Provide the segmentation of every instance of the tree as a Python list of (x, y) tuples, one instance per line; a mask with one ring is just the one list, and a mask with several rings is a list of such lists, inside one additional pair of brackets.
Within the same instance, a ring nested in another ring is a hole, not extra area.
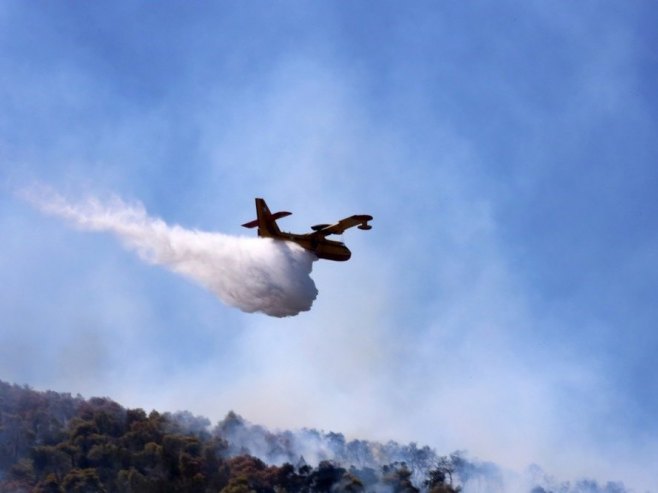
[(222, 489), (220, 493), (255, 493), (255, 490), (251, 488), (249, 481), (245, 476), (237, 476), (239, 477), (232, 478), (226, 486)]
[(419, 493), (419, 489), (414, 486), (411, 480), (412, 472), (407, 467), (406, 463), (402, 462), (403, 463), (396, 463), (382, 467), (383, 477), (383, 482), (392, 488), (394, 493)]
[(276, 468), (267, 466), (264, 462), (257, 458), (245, 455), (228, 459), (227, 464), (230, 471), (230, 479), (228, 487), (232, 482), (235, 487), (243, 483), (239, 482), (237, 483), (233, 480), (242, 478), (246, 480), (250, 489), (258, 493), (270, 493), (274, 492), (273, 481), (276, 476)]
[(154, 492), (158, 491), (158, 483), (148, 478), (134, 468), (119, 470), (116, 483), (117, 490), (126, 493), (147, 493), (152, 491)]
[(331, 491), (333, 492), (358, 493), (362, 493), (365, 489), (363, 484), (359, 478), (349, 473), (345, 473), (342, 477), (337, 484), (335, 484)]
[(333, 486), (341, 480), (346, 471), (344, 468), (336, 466), (335, 464), (330, 461), (322, 461), (318, 466), (314, 472), (312, 472), (309, 478), (311, 482), (311, 488), (316, 491), (321, 492), (327, 492), (331, 491)]
[(446, 477), (448, 480), (448, 484), (453, 485), (453, 475), (456, 470), (456, 462), (462, 458), (456, 454), (453, 454), (449, 456), (443, 456), (438, 459), (435, 466), (431, 471), (435, 476), (437, 478), (442, 475), (443, 477), (442, 482), (445, 482)]
[(68, 493), (103, 493), (106, 491), (98, 476), (97, 471), (93, 469), (87, 468), (85, 469), (73, 469), (65, 476), (62, 482), (62, 488)]
[(71, 468), (71, 461), (69, 456), (63, 451), (55, 446), (47, 445), (42, 446), (36, 446), (32, 448), (30, 454), (37, 481), (44, 478), (48, 475), (53, 474), (56, 478), (61, 479)]
[(50, 474), (42, 481), (38, 483), (34, 489), (34, 493), (63, 493), (63, 490), (58, 479), (54, 474)]

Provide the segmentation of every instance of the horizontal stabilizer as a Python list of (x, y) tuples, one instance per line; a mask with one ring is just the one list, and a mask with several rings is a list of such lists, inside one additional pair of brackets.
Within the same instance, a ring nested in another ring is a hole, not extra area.
[(314, 231), (320, 231), (325, 228), (331, 225), (329, 224), (319, 224), (317, 225), (311, 226), (311, 229)]
[(275, 220), (288, 216), (292, 214), (293, 213), (285, 211), (281, 211), (273, 214), (271, 214), (270, 219)]
[(254, 228), (258, 226), (258, 219), (251, 221), (241, 225), (244, 227), (247, 228)]
[(259, 218), (241, 225), (246, 228), (254, 228), (259, 226), (261, 218), (267, 222), (272, 222), (284, 217), (288, 216), (292, 214), (291, 212), (283, 211), (278, 212), (270, 215), (269, 211), (263, 211), (263, 214), (259, 213)]

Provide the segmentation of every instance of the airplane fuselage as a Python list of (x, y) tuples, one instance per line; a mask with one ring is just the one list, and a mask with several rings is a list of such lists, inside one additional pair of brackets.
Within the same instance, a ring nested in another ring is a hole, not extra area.
[(315, 254), (318, 258), (323, 259), (337, 261), (346, 261), (350, 259), (351, 255), (351, 251), (340, 241), (329, 240), (325, 238), (317, 238), (310, 234), (298, 234), (283, 232), (276, 234), (262, 234), (259, 229), (259, 236), (264, 237), (270, 237), (275, 239), (294, 242), (303, 248)]
[(281, 231), (276, 223), (278, 219), (288, 216), (290, 212), (282, 211), (272, 214), (263, 198), (255, 198), (257, 218), (242, 225), (247, 228), (258, 228), (258, 236), (273, 239), (293, 242), (313, 253), (320, 259), (324, 259), (336, 261), (346, 261), (350, 259), (351, 251), (340, 241), (330, 240), (325, 237), (330, 234), (341, 234), (346, 229), (356, 226), (360, 229), (367, 230), (372, 228), (367, 222), (373, 219), (370, 215), (355, 215), (342, 219), (337, 224), (320, 224), (311, 227), (312, 232), (304, 234), (298, 234)]

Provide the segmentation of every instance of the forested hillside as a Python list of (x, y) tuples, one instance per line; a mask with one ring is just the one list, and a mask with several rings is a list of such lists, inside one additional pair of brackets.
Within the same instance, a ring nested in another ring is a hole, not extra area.
[[(411, 483), (412, 470), (404, 463), (387, 464), (377, 470), (370, 467), (359, 468), (323, 459), (315, 466), (308, 465), (302, 457), (277, 465), (268, 464), (253, 456), (243, 444), (231, 443), (226, 437), (236, 436), (247, 429), (243, 421), (233, 413), (211, 430), (209, 421), (184, 412), (174, 414), (125, 408), (107, 398), (84, 399), (54, 392), (41, 392), (0, 382), (0, 492), (99, 492), (179, 492), (272, 493), (276, 491), (296, 492), (369, 491), (380, 485), (387, 485), (395, 492), (415, 492), (419, 489)], [(457, 491), (449, 485), (449, 477), (434, 469), (421, 486), (437, 492)], [(278, 435), (271, 434), (272, 445), (285, 455), (285, 448), (275, 444)]]
[[(232, 412), (213, 427), (208, 419), (185, 412), (163, 413), (125, 408), (108, 398), (84, 398), (50, 391), (41, 392), (0, 381), (0, 492), (187, 492), (260, 493), (368, 492), (403, 493), (447, 493), (460, 491), (462, 485), (477, 485), (477, 491), (506, 491), (501, 471), (494, 464), (469, 461), (459, 454), (439, 456), (432, 449), (414, 444), (402, 445), (392, 441), (385, 444), (361, 440), (347, 441), (342, 434), (311, 430), (272, 432), (260, 426), (249, 424)], [(530, 488), (535, 493), (555, 492), (622, 493), (625, 489), (616, 482), (601, 487), (594, 481), (580, 481), (575, 484), (563, 483), (549, 489), (542, 471), (537, 467)]]

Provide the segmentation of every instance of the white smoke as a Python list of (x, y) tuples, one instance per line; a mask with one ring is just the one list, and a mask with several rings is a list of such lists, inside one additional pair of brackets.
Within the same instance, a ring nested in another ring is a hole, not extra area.
[(309, 310), (318, 292), (310, 275), (316, 256), (293, 243), (263, 238), (249, 238), (185, 229), (177, 225), (169, 226), (161, 219), (148, 216), (142, 204), (127, 204), (116, 196), (105, 202), (92, 197), (80, 202), (73, 202), (47, 188), (31, 189), (22, 192), (23, 197), (45, 213), (62, 218), (84, 230), (95, 231), (107, 231), (115, 234), (126, 248), (136, 251), (140, 258), (152, 264), (163, 266), (194, 281), (212, 291), (225, 303), (250, 313), (260, 312), (277, 317), (291, 316)]

